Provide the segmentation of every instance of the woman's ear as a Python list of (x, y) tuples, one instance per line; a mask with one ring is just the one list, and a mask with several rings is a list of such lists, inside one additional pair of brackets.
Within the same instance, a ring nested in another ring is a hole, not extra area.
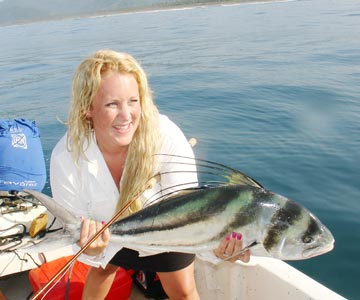
[(91, 110), (88, 110), (85, 115), (87, 119), (88, 118), (91, 118), (92, 117)]

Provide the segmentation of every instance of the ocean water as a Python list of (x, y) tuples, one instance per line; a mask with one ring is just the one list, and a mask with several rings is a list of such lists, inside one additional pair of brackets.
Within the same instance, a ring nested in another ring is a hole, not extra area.
[[(330, 253), (308, 260), (290, 264), (349, 299), (360, 299), (359, 281), (360, 277), (360, 55), (360, 2), (355, 0), (328, 1), (324, 0), (310, 1), (267, 2), (252, 4), (220, 5), (130, 13), (88, 18), (82, 18), (0, 27), (0, 118), (26, 118), (36, 120), (40, 130), (47, 166), (51, 150), (66, 130), (59, 120), (65, 121), (67, 117), (71, 78), (78, 63), (86, 56), (103, 47), (131, 53), (141, 62), (148, 75), (160, 111), (166, 114), (180, 126), (188, 137), (197, 137), (198, 143), (194, 151), (198, 157), (226, 164), (247, 173), (268, 188), (295, 200), (314, 212), (334, 234), (336, 241), (335, 249)], [(44, 192), (52, 193), (48, 184)]]

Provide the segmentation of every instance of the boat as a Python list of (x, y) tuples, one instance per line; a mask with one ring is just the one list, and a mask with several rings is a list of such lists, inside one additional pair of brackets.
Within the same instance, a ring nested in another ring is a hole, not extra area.
[[(271, 258), (257, 257), (252, 256), (249, 263), (225, 263), (220, 266), (215, 266), (197, 258), (195, 262), (195, 273), (197, 286), (201, 299), (214, 300), (238, 300), (242, 299), (251, 300), (310, 300), (344, 300), (345, 298), (291, 266), (283, 261)], [(33, 292), (29, 280), (29, 269), (38, 267), (30, 259), (25, 263), (21, 261), (13, 254), (10, 253), (5, 256), (1, 255), (1, 266), (7, 265), (12, 267), (7, 269), (6, 275), (2, 274), (0, 280), (0, 289), (6, 298), (2, 298), (0, 293), (0, 299), (25, 300)], [(71, 249), (67, 248), (43, 254), (48, 262), (71, 253)], [(141, 293), (137, 286), (133, 285), (131, 294), (129, 300), (139, 300), (150, 299)], [(40, 258), (36, 263), (41, 263)]]
[[(15, 300), (31, 299), (34, 289), (34, 271), (45, 265), (51, 265), (54, 261), (64, 263), (64, 258), (72, 255), (72, 247), (68, 246), (63, 248), (45, 252), (40, 255), (30, 255), (25, 252), (18, 250), (25, 245), (35, 242), (38, 234), (45, 228), (40, 226), (37, 231), (31, 235), (27, 234), (34, 228), (34, 220), (42, 219), (45, 214), (47, 217), (45, 229), (49, 230), (48, 224), (54, 223), (55, 217), (34, 199), (30, 199), (22, 193), (21, 188), (32, 188), (40, 191), (44, 188), (46, 174), (44, 160), (38, 133), (35, 123), (23, 119), (19, 120), (0, 120), (0, 128), (6, 128), (9, 134), (6, 144), (11, 144), (12, 154), (16, 151), (24, 151), (31, 148), (36, 149), (36, 153), (31, 153), (31, 172), (25, 169), (22, 164), (18, 171), (14, 166), (21, 160), (22, 154), (5, 162), (5, 155), (0, 156), (0, 196), (2, 212), (0, 216), (0, 300), (10, 299)], [(265, 257), (252, 256), (249, 263), (238, 262), (234, 263), (224, 262), (218, 265), (214, 265), (197, 257), (195, 263), (195, 274), (197, 286), (202, 299), (213, 300), (235, 300), (239, 299), (254, 300), (280, 300), (309, 300), (341, 300), (345, 298), (281, 260)], [(130, 287), (129, 300), (135, 300), (150, 299), (143, 294), (137, 285), (133, 284)], [(84, 282), (74, 282), (75, 287), (81, 291)], [(5, 142), (0, 140), (0, 149), (6, 149)], [(35, 142), (30, 146), (28, 137), (35, 138)], [(38, 165), (37, 172), (34, 172), (34, 163)], [(7, 152), (6, 161), (11, 156)], [(7, 200), (11, 205), (5, 205)], [(58, 226), (55, 221), (54, 229)], [(37, 155), (40, 159), (34, 159)]]

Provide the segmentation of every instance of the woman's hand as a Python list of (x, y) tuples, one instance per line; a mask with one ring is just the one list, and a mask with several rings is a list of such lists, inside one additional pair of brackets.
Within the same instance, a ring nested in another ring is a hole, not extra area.
[(250, 258), (250, 250), (245, 250), (242, 254), (241, 250), (245, 247), (243, 247), (242, 238), (242, 234), (233, 232), (231, 235), (225, 237), (223, 241), (220, 244), (218, 248), (214, 250), (215, 255), (219, 258), (231, 262), (235, 262), (236, 260), (240, 260), (243, 262), (249, 262)]
[[(80, 235), (80, 239), (78, 243), (80, 247), (83, 247), (97, 232), (101, 230), (104, 225), (104, 222), (97, 222), (93, 220), (87, 219), (83, 219), (81, 229)], [(90, 244), (88, 248), (84, 252), (84, 253), (91, 256), (95, 256), (100, 254), (105, 248), (108, 244), (110, 239), (110, 233), (108, 227), (94, 242)]]

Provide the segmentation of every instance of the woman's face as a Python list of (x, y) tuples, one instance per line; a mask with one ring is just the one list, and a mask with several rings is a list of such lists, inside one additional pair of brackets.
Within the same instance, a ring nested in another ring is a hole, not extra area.
[(121, 151), (129, 145), (138, 126), (141, 115), (141, 110), (139, 90), (137, 82), (133, 75), (124, 73), (111, 73), (105, 75), (102, 79), (99, 89), (93, 100), (88, 116), (92, 121), (93, 128), (95, 132), (98, 145), (100, 149), (103, 153), (114, 153)]

